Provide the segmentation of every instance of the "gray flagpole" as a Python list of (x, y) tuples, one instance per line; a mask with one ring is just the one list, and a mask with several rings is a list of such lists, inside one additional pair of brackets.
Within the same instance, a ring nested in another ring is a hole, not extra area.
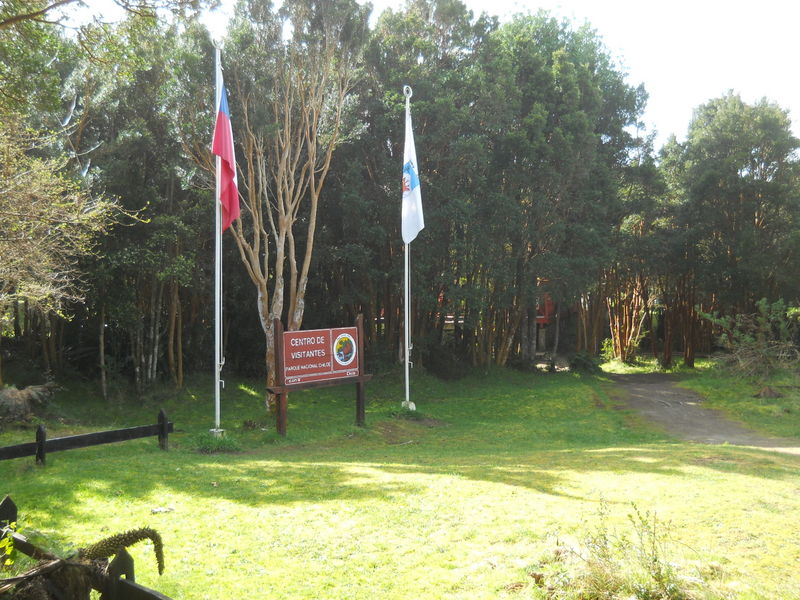
[[(410, 353), (413, 346), (411, 342), (410, 312), (410, 289), (411, 285), (410, 274), (410, 242), (404, 244), (404, 360), (405, 382), (405, 399), (402, 403), (402, 407), (412, 411), (416, 410), (415, 404), (410, 399), (410, 368), (412, 364), (410, 360)], [(410, 86), (404, 86), (404, 92), (406, 103), (406, 115), (408, 115), (410, 108), (410, 99), (413, 93)], [(406, 136), (410, 133), (406, 132)]]
[[(221, 377), (221, 371), (224, 361), (221, 356), (222, 326), (222, 269), (221, 210), (220, 196), (221, 188), (221, 157), (216, 155), (215, 223), (215, 311), (214, 315), (215, 329), (215, 343), (214, 366), (215, 382), (214, 386), (215, 398), (215, 427), (209, 431), (219, 437), (223, 432), (220, 426), (220, 392), (222, 384)], [(220, 99), (222, 92), (222, 78), (220, 48), (215, 46), (215, 71), (216, 81), (215, 108), (219, 111)]]
[(413, 346), (411, 342), (410, 333), (410, 244), (404, 244), (404, 261), (405, 265), (404, 288), (404, 350), (405, 392), (405, 399), (401, 407), (411, 410), (415, 410), (415, 404), (410, 401), (410, 353)]

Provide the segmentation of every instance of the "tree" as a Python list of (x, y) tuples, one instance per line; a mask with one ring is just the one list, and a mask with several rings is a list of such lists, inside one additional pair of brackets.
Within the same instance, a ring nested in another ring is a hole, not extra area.
[[(61, 24), (65, 18), (64, 9), (74, 6), (89, 8), (92, 4), (91, 0), (5, 0), (0, 10), (0, 30), (16, 27), (21, 24), (34, 23), (49, 25)], [(168, 9), (178, 13), (184, 13), (188, 10), (196, 11), (202, 6), (209, 3), (216, 4), (210, 0), (113, 0), (116, 5), (133, 15), (155, 18), (158, 10)]]
[(68, 176), (67, 161), (64, 157), (43, 158), (31, 154), (42, 147), (51, 141), (22, 130), (19, 116), (0, 118), (0, 256), (0, 314), (5, 315), (23, 301), (28, 310), (44, 315), (60, 311), (69, 303), (82, 299), (78, 259), (92, 252), (97, 236), (107, 230), (115, 213), (113, 203), (92, 198), (79, 184)]
[(239, 159), (242, 166), (243, 218), (231, 226), (242, 260), (258, 293), (258, 313), (265, 336), (268, 379), (274, 381), (274, 319), (285, 320), (287, 331), (301, 327), (315, 239), (319, 201), (330, 168), (333, 152), (340, 140), (342, 120), (354, 81), (361, 48), (367, 28), (368, 10), (351, 1), (335, 3), (309, 0), (286, 1), (277, 13), (267, 1), (255, 0), (239, 4), (237, 20), (226, 50), (231, 65), (227, 82), (232, 89), (232, 104), (243, 141)]
[(76, 183), (63, 175), (67, 160), (63, 158), (47, 159), (29, 155), (31, 149), (48, 142), (17, 129), (14, 118), (0, 120), (0, 246), (3, 258), (0, 268), (0, 305), (23, 299), (36, 308), (57, 310), (81, 295), (75, 259), (91, 252), (96, 236), (108, 228), (113, 211), (113, 203), (92, 198)]
[(609, 239), (617, 211), (618, 175), (634, 142), (625, 130), (641, 109), (644, 91), (629, 87), (611, 63), (594, 33), (588, 29), (576, 31), (546, 15), (522, 17), (503, 27), (486, 15), (475, 18), (460, 1), (412, 1), (404, 11), (386, 11), (379, 20), (366, 53), (366, 78), (359, 108), (367, 127), (336, 153), (332, 192), (336, 201), (325, 214), (325, 240), (334, 251), (326, 253), (320, 272), (340, 274), (342, 283), (323, 281), (320, 287), (334, 297), (341, 297), (346, 308), (374, 315), (372, 338), (381, 344), (381, 355), (391, 357), (398, 346), (402, 246), (399, 233), (397, 174), (402, 148), (402, 85), (409, 82), (414, 88), (413, 109), (426, 219), (412, 259), (414, 286), (412, 333), (428, 367), (447, 356), (449, 363), (505, 364), (511, 359), (531, 359), (536, 326), (536, 304), (546, 291), (569, 303), (594, 281), (610, 254)]
[(620, 194), (620, 219), (612, 242), (614, 257), (604, 269), (602, 285), (606, 304), (614, 358), (629, 363), (635, 358), (640, 341), (649, 330), (652, 351), (658, 357), (656, 338), (657, 319), (655, 312), (658, 295), (655, 291), (659, 274), (663, 272), (660, 250), (664, 242), (663, 230), (668, 223), (665, 204), (665, 189), (663, 179), (648, 146), (644, 146), (639, 157), (631, 161), (622, 171)]
[(400, 230), (400, 175), (403, 146), (403, 84), (413, 86), (412, 109), (422, 184), (426, 226), (415, 243), (419, 251), (412, 251), (414, 361), (432, 364), (436, 356), (453, 352), (451, 340), (443, 338), (446, 312), (458, 306), (459, 293), (454, 267), (459, 263), (469, 267), (462, 232), (471, 215), (465, 213), (472, 197), (485, 191), (479, 184), (488, 161), (480, 80), (481, 69), (476, 63), (476, 50), (496, 26), (496, 20), (483, 15), (477, 18), (456, 0), (410, 2), (404, 10), (386, 10), (380, 17), (365, 50), (364, 73), (354, 98), (359, 122), (349, 121), (348, 130), (356, 132), (334, 153), (331, 180), (324, 193), (326, 200), (320, 212), (325, 226), (320, 231), (327, 249), (316, 262), (319, 275), (313, 284), (317, 296), (340, 300), (332, 304), (318, 301), (314, 309), (331, 319), (364, 312), (371, 357), (383, 363), (395, 362), (400, 342), (403, 254)]
[[(180, 82), (175, 78), (180, 45), (175, 26), (149, 21), (134, 24), (130, 19), (116, 26), (119, 42), (136, 49), (139, 61), (126, 77), (119, 78), (98, 68), (80, 78), (81, 86), (74, 89), (81, 107), (75, 111), (76, 131), (71, 138), (74, 147), (92, 146), (93, 169), (90, 174), (95, 190), (117, 198), (127, 211), (138, 216), (104, 240), (102, 255), (88, 265), (93, 285), (108, 291), (86, 306), (86, 319), (96, 320), (101, 332), (108, 331), (115, 343), (108, 356), (116, 361), (116, 370), (131, 375), (138, 392), (168, 373), (175, 385), (181, 387), (184, 375), (184, 344), (202, 346), (202, 328), (191, 328), (192, 320), (201, 321), (211, 317), (191, 310), (191, 305), (210, 305), (209, 269), (203, 269), (202, 251), (210, 245), (213, 204), (207, 192), (192, 185), (192, 165), (175, 134), (178, 119), (174, 106), (180, 96)], [(105, 356), (105, 339), (97, 340), (100, 355)], [(195, 71), (190, 75), (203, 82), (204, 73)], [(105, 373), (107, 365), (101, 363), (101, 373)], [(97, 327), (84, 328), (97, 332)]]
[(800, 205), (796, 202), (800, 184), (796, 151), (800, 143), (791, 133), (789, 116), (785, 110), (765, 100), (749, 105), (733, 93), (712, 100), (697, 109), (685, 144), (669, 143), (663, 152), (662, 163), (674, 206), (675, 222), (671, 263), (679, 267), (673, 278), (675, 312), (684, 342), (684, 362), (691, 367), (698, 345), (711, 343), (711, 327), (698, 311), (728, 315), (754, 312), (756, 300), (765, 295), (770, 302), (785, 297), (797, 297), (800, 289), (794, 276), (800, 266), (800, 249), (797, 231), (800, 224)]
[(64, 49), (57, 32), (49, 25), (32, 19), (13, 21), (13, 16), (29, 7), (31, 3), (21, 1), (5, 2), (0, 6), (0, 23), (6, 23), (0, 30), (0, 110), (21, 113), (23, 117), (28, 118), (29, 109), (51, 109), (58, 105), (61, 80), (61, 74), (57, 68), (53, 68), (53, 64)]
[(495, 127), (490, 138), (491, 166), (486, 174), (492, 194), (486, 199), (475, 198), (481, 225), (470, 224), (483, 248), (475, 254), (485, 279), (477, 285), (488, 292), (485, 312), (477, 323), (476, 334), (486, 359), (504, 365), (515, 353), (528, 365), (535, 355), (536, 306), (547, 292), (555, 301), (572, 302), (586, 290), (609, 259), (612, 226), (618, 214), (621, 174), (636, 143), (625, 128), (634, 124), (644, 105), (644, 91), (627, 85), (622, 74), (616, 70), (596, 34), (586, 26), (573, 31), (568, 22), (560, 22), (543, 12), (535, 16), (520, 17), (496, 31), (497, 48), (487, 45), (484, 50), (505, 58), (486, 74), (498, 82), (495, 114), (503, 114), (502, 120), (484, 116)]

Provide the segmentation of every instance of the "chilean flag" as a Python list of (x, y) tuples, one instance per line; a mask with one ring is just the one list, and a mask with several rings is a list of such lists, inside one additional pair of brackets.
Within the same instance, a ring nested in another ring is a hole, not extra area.
[(240, 214), (236, 166), (231, 123), (226, 91), (222, 79), (221, 70), (217, 72), (219, 96), (217, 103), (217, 115), (212, 148), (212, 152), (221, 159), (218, 163), (219, 171), (217, 175), (219, 200), (222, 211), (222, 231), (226, 230), (234, 220), (238, 218)]

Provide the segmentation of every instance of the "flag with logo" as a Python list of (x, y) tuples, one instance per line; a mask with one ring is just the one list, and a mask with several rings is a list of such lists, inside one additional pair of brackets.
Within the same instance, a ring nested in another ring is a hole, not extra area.
[(403, 164), (402, 194), (402, 236), (404, 243), (408, 244), (415, 239), (418, 234), (424, 227), (424, 223), (418, 167), (413, 136), (410, 106), (407, 97), (405, 121), (405, 138)]

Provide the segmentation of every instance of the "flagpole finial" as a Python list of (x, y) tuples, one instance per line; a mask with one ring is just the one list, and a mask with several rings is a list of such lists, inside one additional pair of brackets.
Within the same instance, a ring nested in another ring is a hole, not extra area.
[(412, 97), (413, 93), (412, 89), (410, 86), (406, 85), (403, 88), (404, 96), (405, 94), (406, 99), (410, 99)]

